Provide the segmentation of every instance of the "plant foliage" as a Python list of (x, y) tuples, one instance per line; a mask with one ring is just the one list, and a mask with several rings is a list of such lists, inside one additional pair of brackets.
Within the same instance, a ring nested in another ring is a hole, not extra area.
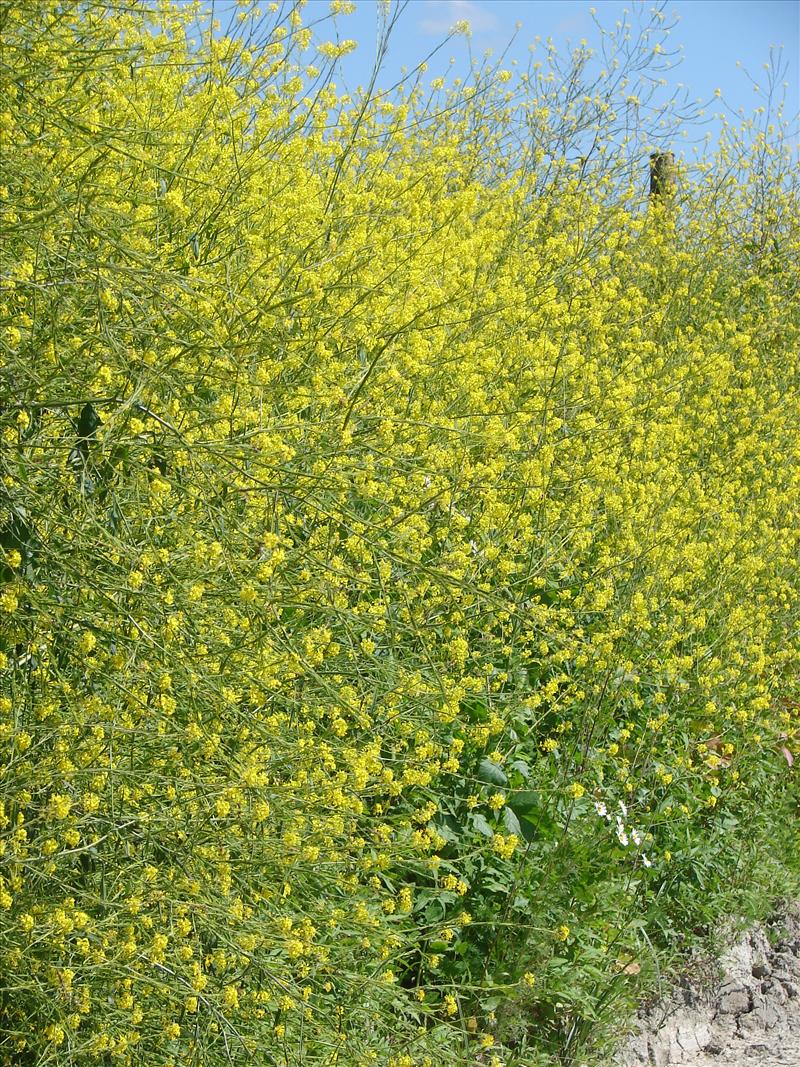
[(195, 5), (0, 0), (0, 747), (0, 1064), (514, 1065), (568, 1059), (681, 928), (704, 922), (754, 870), (759, 849), (787, 840), (797, 739), (800, 341), (798, 196), (779, 126), (724, 131), (718, 156), (682, 170), (673, 202), (646, 203), (646, 109), (635, 83), (661, 53), (658, 15), (633, 45), (623, 30), (606, 35), (608, 70), (592, 82), (585, 50), (517, 72), (478, 66), (464, 82), (409, 81), (392, 93), (343, 94), (331, 79), (350, 43), (305, 26), (300, 6), (243, 7), (229, 29), (211, 27)]

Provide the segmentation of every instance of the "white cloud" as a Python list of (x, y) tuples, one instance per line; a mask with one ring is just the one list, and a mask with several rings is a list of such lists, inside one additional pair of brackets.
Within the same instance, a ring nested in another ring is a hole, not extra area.
[(585, 32), (590, 29), (591, 24), (585, 13), (581, 11), (568, 16), (560, 21), (556, 26), (553, 32), (553, 36), (563, 36), (574, 33)]
[(498, 25), (497, 16), (490, 10), (473, 0), (425, 0), (426, 16), (418, 21), (418, 26), (425, 34), (434, 35), (447, 34), (457, 22), (468, 21), (474, 33), (496, 29)]

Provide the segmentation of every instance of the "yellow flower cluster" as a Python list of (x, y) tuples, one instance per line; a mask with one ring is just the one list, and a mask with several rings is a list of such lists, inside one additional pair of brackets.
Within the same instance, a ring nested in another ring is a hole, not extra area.
[[(734, 133), (722, 144), (727, 169), (686, 175), (684, 211), (645, 206), (635, 184), (623, 185), (610, 98), (563, 99), (547, 73), (476, 72), (474, 83), (444, 86), (434, 107), (420, 83), (372, 100), (308, 78), (306, 51), (332, 67), (353, 43), (313, 42), (300, 11), (243, 9), (240, 31), (204, 26), (199, 5), (62, 4), (33, 0), (4, 10), (0, 118), (0, 357), (0, 743), (5, 771), (0, 788), (0, 970), (15, 995), (0, 1003), (0, 1062), (249, 1063), (278, 1040), (285, 1063), (452, 1063), (463, 999), (447, 969), (485, 938), (484, 901), (524, 881), (554, 825), (576, 838), (597, 833), (589, 793), (626, 797), (663, 856), (674, 823), (714, 820), (749, 787), (749, 772), (797, 737), (799, 489), (797, 190), (739, 163)], [(559, 131), (608, 122), (602, 153), (579, 166), (570, 161)], [(538, 942), (570, 941), (568, 893), (550, 892)], [(782, 154), (762, 137), (754, 156), (781, 175)], [(607, 832), (597, 850), (613, 869), (621, 849)], [(759, 202), (759, 241), (741, 240)]]

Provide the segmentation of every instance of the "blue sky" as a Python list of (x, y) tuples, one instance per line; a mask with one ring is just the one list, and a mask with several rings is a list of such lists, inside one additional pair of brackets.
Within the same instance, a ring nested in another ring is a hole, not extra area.
[[(786, 64), (787, 114), (796, 115), (800, 112), (800, 0), (675, 0), (662, 6), (668, 21), (677, 21), (669, 39), (671, 47), (681, 48), (682, 61), (666, 75), (671, 87), (683, 84), (693, 100), (711, 101), (707, 115), (724, 110), (732, 120), (740, 109), (747, 115), (763, 101), (752, 82), (762, 85), (771, 50), (782, 45), (780, 64)], [(470, 51), (479, 58), (489, 49), (499, 58), (514, 34), (516, 22), (523, 24), (507, 56), (526, 64), (534, 37), (551, 38), (560, 49), (583, 38), (595, 46), (600, 38), (589, 9), (595, 7), (600, 24), (608, 26), (623, 17), (623, 10), (650, 9), (653, 5), (630, 0), (458, 0), (408, 0), (395, 27), (379, 84), (382, 88), (394, 83), (403, 67), (414, 68), (443, 38), (454, 23), (465, 18), (472, 24), (472, 39), (453, 38), (429, 64), (430, 77), (446, 71), (451, 56), (459, 73), (467, 72)], [(355, 14), (339, 17), (340, 36), (358, 40), (359, 49), (345, 59), (342, 75), (348, 88), (367, 83), (374, 58), (378, 10), (378, 0), (358, 0)], [(304, 22), (328, 12), (328, 0), (309, 0), (304, 13)], [(723, 91), (722, 101), (712, 99), (717, 87)]]

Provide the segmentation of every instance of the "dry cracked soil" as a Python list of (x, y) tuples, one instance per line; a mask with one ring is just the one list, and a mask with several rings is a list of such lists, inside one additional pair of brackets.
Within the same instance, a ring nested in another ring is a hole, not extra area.
[(616, 1060), (616, 1067), (800, 1067), (800, 902), (795, 902), (767, 925), (750, 928), (721, 958), (713, 980), (683, 980), (670, 996), (641, 1011), (636, 1028)]

